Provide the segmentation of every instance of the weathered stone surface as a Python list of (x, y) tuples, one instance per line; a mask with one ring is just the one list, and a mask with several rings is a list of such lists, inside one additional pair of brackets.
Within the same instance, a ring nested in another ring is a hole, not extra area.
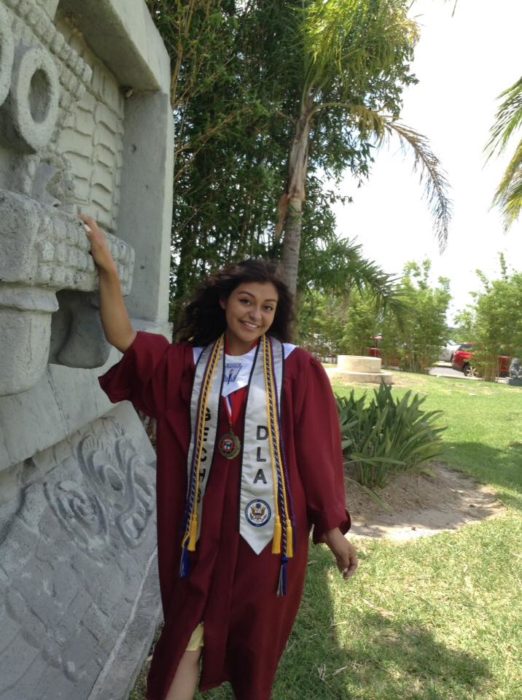
[(170, 221), (172, 201), (172, 121), (168, 56), (142, 0), (0, 0), (0, 699), (5, 700), (125, 699), (149, 646), (159, 614), (155, 552), (154, 453), (133, 409), (128, 405), (111, 406), (99, 387), (96, 377), (118, 358), (104, 340), (98, 313), (97, 278), (78, 210), (95, 216), (108, 233), (135, 326), (167, 334)]
[[(8, 470), (6, 491), (13, 495), (13, 483), (20, 485), (14, 507), (1, 509), (0, 569), (4, 575), (0, 580), (0, 697), (4, 700), (47, 697), (45, 686), (49, 683), (49, 697), (59, 698), (102, 697), (123, 697), (135, 671), (126, 660), (126, 677), (119, 677), (119, 696), (114, 689), (113, 664), (132, 639), (132, 658), (135, 667), (148, 647), (159, 607), (155, 569), (154, 487), (155, 457), (139, 420), (130, 406), (122, 404), (61, 443)], [(3, 476), (0, 472), (0, 489), (3, 493)]]

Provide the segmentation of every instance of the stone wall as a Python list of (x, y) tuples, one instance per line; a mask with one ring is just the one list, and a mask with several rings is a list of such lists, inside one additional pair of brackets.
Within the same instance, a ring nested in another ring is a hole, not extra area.
[(172, 193), (173, 124), (169, 98), (170, 74), (168, 56), (142, 0), (0, 0), (0, 700), (125, 699), (148, 648), (160, 611), (155, 568), (154, 453), (133, 408), (126, 404), (112, 406), (98, 387), (97, 376), (118, 358), (104, 340), (98, 316), (97, 277), (77, 211), (94, 215), (109, 233), (110, 244), (119, 267), (128, 307), (136, 327), (168, 334), (168, 287)]

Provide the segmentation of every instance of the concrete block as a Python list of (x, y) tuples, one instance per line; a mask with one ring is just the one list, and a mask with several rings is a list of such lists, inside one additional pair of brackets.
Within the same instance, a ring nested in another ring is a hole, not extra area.
[(381, 358), (362, 356), (339, 355), (337, 358), (337, 363), (336, 367), (327, 368), (327, 374), (332, 379), (341, 379), (348, 382), (383, 384), (393, 384), (393, 377), (392, 372), (381, 370)]
[(361, 372), (378, 373), (381, 369), (382, 363), (381, 358), (364, 356), (342, 355), (337, 356), (337, 369), (344, 371)]
[[(63, 295), (64, 305), (60, 307), (54, 294), (59, 290), (70, 290), (74, 292), (92, 292), (98, 288), (98, 277), (92, 261), (88, 255), (89, 245), (83, 227), (77, 218), (38, 203), (14, 192), (0, 191), (0, 249), (5, 254), (0, 257), (0, 314), (3, 330), (0, 340), (0, 395), (18, 393), (32, 387), (42, 375), (49, 360), (75, 367), (100, 367), (108, 358), (108, 347), (104, 339), (97, 312), (88, 296)], [(134, 254), (126, 243), (109, 234), (109, 244), (120, 271), (124, 293), (128, 293), (131, 285)], [(52, 321), (51, 315), (59, 309), (60, 313), (53, 321), (57, 333), (52, 348), (60, 347), (50, 358)]]
[(121, 85), (132, 86), (139, 90), (161, 90), (169, 81), (170, 73), (168, 53), (162, 47), (161, 39), (142, 0), (61, 0), (60, 7), (61, 11), (77, 20), (95, 53), (111, 67)]

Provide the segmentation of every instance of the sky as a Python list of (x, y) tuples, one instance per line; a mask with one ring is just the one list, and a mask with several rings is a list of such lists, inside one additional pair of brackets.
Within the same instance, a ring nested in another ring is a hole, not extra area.
[(483, 150), (499, 104), (498, 95), (518, 79), (522, 71), (522, 44), (519, 37), (522, 24), (522, 2), (518, 0), (459, 0), (453, 17), (453, 0), (419, 0), (414, 3), (410, 14), (420, 23), (421, 33), (412, 69), (420, 83), (405, 90), (401, 121), (428, 137), (433, 150), (439, 158), (449, 180), (453, 211), (446, 249), (441, 253), (435, 236), (430, 210), (417, 176), (412, 170), (413, 157), (402, 151), (397, 140), (378, 152), (368, 181), (358, 188), (353, 178), (347, 174), (340, 186), (341, 192), (352, 197), (354, 203), (336, 206), (338, 233), (362, 244), (364, 255), (377, 263), (389, 273), (400, 273), (406, 261), (431, 260), (433, 283), (440, 276), (448, 277), (453, 298), (448, 316), (451, 323), (455, 312), (472, 302), (471, 291), (479, 290), (481, 286), (475, 271), (480, 268), (490, 279), (499, 277), (498, 253), (504, 252), (512, 269), (522, 271), (522, 220), (517, 221), (505, 234), (500, 213), (490, 206), (496, 186), (514, 148), (515, 139), (502, 157), (486, 161)]

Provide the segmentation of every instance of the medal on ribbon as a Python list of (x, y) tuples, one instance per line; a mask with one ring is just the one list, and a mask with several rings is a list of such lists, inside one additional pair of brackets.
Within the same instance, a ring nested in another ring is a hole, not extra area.
[(229, 395), (224, 397), (224, 401), (228, 418), (229, 428), (228, 432), (222, 435), (219, 439), (217, 447), (220, 454), (227, 459), (231, 460), (237, 457), (241, 451), (241, 442), (238, 436), (234, 432), (232, 427), (233, 413), (233, 405), (231, 396)]
[(218, 443), (218, 450), (221, 455), (227, 459), (231, 460), (238, 456), (241, 450), (241, 443), (238, 436), (231, 431), (221, 436)]

